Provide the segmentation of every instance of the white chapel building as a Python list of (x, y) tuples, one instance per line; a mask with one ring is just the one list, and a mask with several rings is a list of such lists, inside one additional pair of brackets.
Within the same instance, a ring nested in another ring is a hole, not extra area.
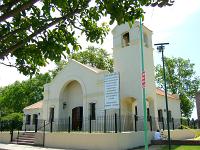
[[(48, 121), (53, 120), (54, 124), (54, 130), (64, 130), (66, 124), (61, 122), (70, 122), (70, 127), (74, 130), (78, 129), (82, 131), (88, 131), (88, 118), (92, 119), (93, 128), (98, 123), (101, 128), (105, 124), (104, 119), (100, 118), (103, 121), (99, 121), (99, 117), (102, 117), (106, 115), (111, 116), (115, 113), (119, 116), (119, 110), (113, 109), (105, 111), (104, 107), (105, 101), (104, 79), (106, 75), (110, 74), (108, 71), (99, 69), (80, 63), (75, 60), (71, 59), (67, 65), (58, 74), (52, 81), (44, 86), (44, 99), (30, 106), (24, 107), (24, 125), (28, 131), (34, 128), (35, 118), (42, 119)], [(138, 118), (138, 131), (142, 126), (143, 116), (143, 103), (141, 79), (142, 70), (141, 69), (141, 59), (140, 38), (139, 23), (137, 22), (130, 28), (129, 24), (124, 24), (117, 26), (112, 30), (113, 38), (113, 48), (114, 68), (114, 72), (119, 73), (120, 79), (120, 93), (119, 93), (121, 124), (122, 131), (134, 131), (135, 127), (134, 118), (135, 114)], [(165, 95), (163, 90), (156, 88), (154, 70), (152, 39), (152, 31), (147, 28), (148, 27), (143, 26), (144, 63), (146, 75), (146, 94), (147, 116), (151, 116), (154, 123), (153, 131), (154, 130), (163, 126), (159, 124), (162, 122), (162, 118), (166, 119)], [(179, 119), (181, 118), (180, 101), (177, 95), (168, 94), (168, 101), (170, 118)]]

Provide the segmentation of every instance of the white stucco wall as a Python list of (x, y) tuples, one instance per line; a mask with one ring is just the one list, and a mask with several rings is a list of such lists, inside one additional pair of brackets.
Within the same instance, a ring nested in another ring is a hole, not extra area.
[[(178, 99), (173, 99), (168, 97), (168, 108), (171, 112), (173, 118), (178, 119), (182, 118), (181, 117), (180, 106), (180, 100)], [(163, 96), (158, 95), (156, 96), (157, 108), (157, 112), (158, 114), (158, 110), (161, 109), (163, 110), (163, 117), (166, 118), (166, 110), (165, 112), (166, 108), (165, 97)]]
[[(137, 100), (138, 114), (139, 116), (143, 116), (142, 88), (141, 83), (142, 65), (141, 56), (140, 39), (140, 35), (139, 24), (140, 23), (136, 22), (131, 29), (128, 23), (115, 27), (112, 32), (113, 36), (113, 47), (114, 65), (114, 69), (116, 72), (120, 72), (120, 93), (122, 100), (121, 98), (122, 101), (124, 97), (133, 97)], [(156, 97), (155, 92), (156, 86), (155, 88), (154, 66), (153, 58), (152, 37), (152, 32), (148, 29), (145, 27), (143, 27), (143, 32), (147, 35), (148, 41), (148, 48), (144, 43), (144, 64), (146, 75), (146, 97), (150, 99), (151, 99), (150, 104), (150, 114), (153, 116), (157, 116), (156, 112), (154, 111), (157, 106), (156, 107), (155, 99)], [(122, 35), (127, 32), (129, 32), (130, 42), (129, 46), (123, 47), (122, 44)]]
[[(9, 144), (11, 141), (11, 135), (9, 131), (5, 131), (7, 132), (0, 132), (0, 143), (2, 143)], [(14, 131), (13, 134), (13, 139), (17, 138), (18, 134), (18, 132)], [(19, 136), (20, 135), (24, 132), (19, 132)]]
[[(49, 121), (50, 108), (54, 106), (54, 116), (55, 120), (62, 119), (68, 119), (69, 116), (72, 116), (72, 109), (76, 107), (83, 106), (83, 117), (89, 117), (90, 108), (88, 103), (96, 103), (96, 116), (103, 116), (104, 112), (104, 78), (105, 74), (108, 74), (108, 71), (98, 71), (92, 68), (82, 64), (74, 60), (69, 60), (69, 62), (63, 70), (59, 72), (52, 82), (45, 85), (44, 90), (43, 111), (40, 116), (45, 120)], [(141, 80), (141, 56), (140, 39), (139, 24), (140, 23), (136, 22), (131, 29), (128, 24), (123, 24), (114, 28), (112, 32), (113, 34), (113, 46), (114, 66), (114, 70), (120, 73), (120, 94), (121, 114), (124, 115), (131, 114), (131, 115), (135, 114), (135, 106), (137, 106), (137, 112), (139, 117), (143, 118), (143, 102)], [(153, 53), (152, 42), (152, 32), (147, 28), (143, 25), (143, 32), (145, 35), (145, 39), (144, 48), (144, 64), (146, 75), (146, 99), (147, 107), (150, 111), (150, 116), (158, 118), (158, 109), (165, 110), (165, 101), (163, 96), (156, 95), (156, 91), (154, 71)], [(173, 118), (180, 118), (180, 100), (174, 100), (169, 98), (169, 110), (171, 110)], [(123, 47), (122, 44), (122, 35), (127, 32), (129, 32), (130, 42), (129, 46)], [(118, 110), (108, 110), (107, 113), (108, 113), (118, 112)], [(67, 108), (63, 109), (63, 106), (64, 102)]]
[[(116, 134), (110, 133), (91, 133), (93, 134), (87, 133), (70, 133), (70, 134), (63, 132), (59, 132), (55, 133), (47, 133), (45, 139), (45, 146), (49, 147), (66, 148), (78, 149), (101, 150), (109, 149), (110, 150), (122, 150), (129, 149), (134, 147), (143, 146), (144, 144), (143, 135), (144, 137), (143, 132), (122, 133), (114, 133)], [(149, 132), (149, 143), (152, 138), (152, 134), (153, 133)]]
[[(44, 119), (48, 120), (49, 116), (49, 109), (50, 107), (54, 107), (55, 111), (55, 118), (60, 118), (63, 116), (59, 116), (60, 109), (63, 109), (63, 102), (66, 102), (68, 113), (76, 106), (82, 105), (83, 107), (83, 116), (89, 116), (88, 112), (89, 108), (89, 103), (92, 102), (96, 103), (96, 114), (102, 114), (104, 109), (104, 75), (109, 72), (105, 71), (98, 73), (88, 68), (73, 60), (71, 60), (63, 70), (57, 75), (53, 81), (45, 86), (44, 101), (44, 106), (43, 110), (44, 114)], [(74, 96), (70, 98), (75, 99), (82, 97), (82, 102), (80, 102), (80, 100), (72, 102), (69, 103), (70, 97), (69, 96), (65, 94), (65, 90), (66, 86), (71, 82), (73, 81), (77, 81), (80, 85), (80, 87), (76, 86), (71, 88), (72, 91), (76, 91), (77, 87), (80, 90), (81, 87), (82, 92), (80, 93), (75, 93), (70, 96)]]
[(5, 143), (6, 144), (10, 143), (11, 137), (10, 132), (0, 132), (0, 143)]
[(36, 114), (38, 115), (38, 124), (39, 126), (41, 121), (42, 122), (41, 120), (43, 119), (43, 109), (41, 108), (39, 109), (24, 109), (23, 112), (24, 112), (23, 119), (23, 125), (22, 129), (25, 130), (26, 115), (31, 115), (31, 118), (30, 125), (26, 125), (26, 129), (27, 131), (32, 130), (36, 129), (35, 128), (35, 125), (33, 123), (33, 115)]

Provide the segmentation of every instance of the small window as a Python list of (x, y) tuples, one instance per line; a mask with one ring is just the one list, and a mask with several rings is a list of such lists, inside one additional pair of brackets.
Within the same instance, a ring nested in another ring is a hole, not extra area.
[(30, 125), (31, 119), (31, 115), (26, 115), (26, 124), (29, 125)]
[(123, 34), (122, 39), (122, 47), (124, 47), (129, 46), (130, 42), (129, 33), (128, 31), (127, 33)]
[(137, 106), (135, 106), (135, 115), (137, 115)]
[(96, 108), (95, 104), (96, 105), (95, 103), (90, 103), (90, 110), (91, 120), (95, 120), (96, 119), (95, 108), (96, 110), (95, 106)]
[(34, 124), (32, 125), (36, 124), (38, 117), (38, 115), (37, 114), (33, 114), (32, 124)]
[(170, 109), (168, 112), (169, 119), (170, 123), (172, 121), (172, 117)]
[(162, 122), (163, 114), (161, 109), (159, 109), (158, 112), (158, 121), (161, 122)]
[(49, 122), (53, 122), (54, 120), (54, 107), (51, 107), (50, 109)]
[(148, 37), (146, 33), (143, 34), (144, 41), (144, 45), (145, 47), (149, 47), (148, 42)]

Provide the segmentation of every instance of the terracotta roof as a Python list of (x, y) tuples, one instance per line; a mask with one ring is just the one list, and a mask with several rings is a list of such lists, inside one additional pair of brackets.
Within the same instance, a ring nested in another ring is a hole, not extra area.
[(24, 109), (28, 110), (29, 109), (41, 109), (43, 105), (43, 100), (39, 101), (35, 103), (24, 108)]
[[(161, 96), (165, 96), (165, 92), (162, 90), (158, 88), (156, 88), (156, 94)], [(172, 94), (168, 94), (168, 97), (174, 99), (178, 99), (178, 97), (177, 96)]]

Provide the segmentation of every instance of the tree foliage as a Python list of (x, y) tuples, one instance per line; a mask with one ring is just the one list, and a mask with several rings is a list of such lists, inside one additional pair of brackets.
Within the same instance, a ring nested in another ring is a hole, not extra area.
[[(89, 65), (96, 68), (104, 70), (108, 70), (109, 72), (113, 72), (113, 60), (111, 56), (105, 49), (93, 47), (94, 46), (89, 46), (86, 50), (79, 52), (74, 53), (70, 55), (69, 54), (69, 59), (73, 59), (83, 64)], [(68, 62), (63, 60), (55, 64), (57, 65), (56, 69), (51, 71), (52, 77), (55, 77), (59, 71), (61, 71)]]
[(3, 115), (5, 116), (0, 116), (1, 126), (1, 130), (4, 131), (11, 131), (17, 129), (17, 130), (21, 130), (22, 126), (23, 122), (22, 124), (23, 118), (23, 113), (10, 113), (12, 114)]
[(100, 69), (104, 70), (108, 70), (109, 72), (113, 72), (113, 60), (106, 50), (104, 49), (92, 47), (88, 47), (86, 50), (81, 52), (72, 54), (71, 57), (71, 58), (76, 60), (81, 63), (90, 65), (90, 66)]
[[(187, 60), (186, 60), (182, 58), (166, 58), (165, 56), (166, 70), (166, 78), (167, 88), (170, 93), (174, 94), (178, 94), (181, 101), (181, 112), (184, 117), (190, 117), (194, 106), (193, 101), (193, 97), (194, 99), (195, 95), (199, 88), (200, 82), (200, 81), (199, 77), (195, 75), (194, 66), (195, 65), (191, 63), (189, 59)], [(156, 68), (156, 78), (157, 84), (159, 87), (164, 89), (163, 84), (164, 86), (163, 75), (163, 69), (161, 65), (157, 65)]]
[(17, 122), (21, 122), (23, 119), (23, 113), (12, 113), (5, 116), (1, 117), (0, 116), (0, 120), (5, 122), (5, 121), (9, 122), (13, 121)]
[[(15, 67), (21, 72), (26, 75), (31, 74), (35, 74), (38, 70), (40, 66), (45, 66), (49, 61), (53, 61), (57, 62), (60, 61), (62, 56), (66, 56), (66, 54), (70, 54), (71, 50), (76, 51), (80, 48), (80, 46), (77, 41), (77, 34), (83, 33), (86, 35), (86, 39), (91, 42), (102, 42), (109, 29), (107, 24), (98, 22), (103, 18), (107, 16), (111, 18), (109, 24), (113, 24), (115, 20), (119, 24), (126, 22), (132, 23), (137, 19), (144, 14), (143, 10), (140, 6), (157, 6), (161, 7), (166, 6), (170, 6), (174, 2), (167, 0), (157, 0), (155, 1), (147, 0), (84, 0), (2, 0), (0, 4), (0, 59), (2, 64)], [(7, 63), (6, 58), (13, 60), (9, 63)]]
[(3, 114), (4, 115), (11, 113), (18, 112), (22, 112), (23, 108), (36, 102), (43, 99), (43, 85), (51, 80), (51, 78), (49, 74), (47, 73), (45, 74), (36, 75), (36, 77), (28, 80), (26, 81), (19, 82), (17, 81), (13, 84), (9, 85), (5, 87), (1, 88), (0, 93), (0, 106), (1, 110), (0, 110)]
[[(4, 116), (5, 116), (11, 113), (22, 112), (23, 108), (36, 102), (43, 99), (43, 85), (46, 83), (50, 82), (57, 74), (67, 63), (67, 61), (62, 61), (58, 63), (57, 64), (57, 68), (45, 74), (39, 74), (37, 75), (33, 78), (25, 81), (19, 82), (17, 81), (13, 84), (3, 87), (0, 88), (0, 113), (2, 112)], [(75, 53), (69, 56), (72, 58), (82, 63), (91, 65), (92, 66), (97, 68), (106, 70), (113, 71), (113, 60), (110, 55), (106, 52), (106, 50), (99, 48), (89, 47), (84, 51)]]

